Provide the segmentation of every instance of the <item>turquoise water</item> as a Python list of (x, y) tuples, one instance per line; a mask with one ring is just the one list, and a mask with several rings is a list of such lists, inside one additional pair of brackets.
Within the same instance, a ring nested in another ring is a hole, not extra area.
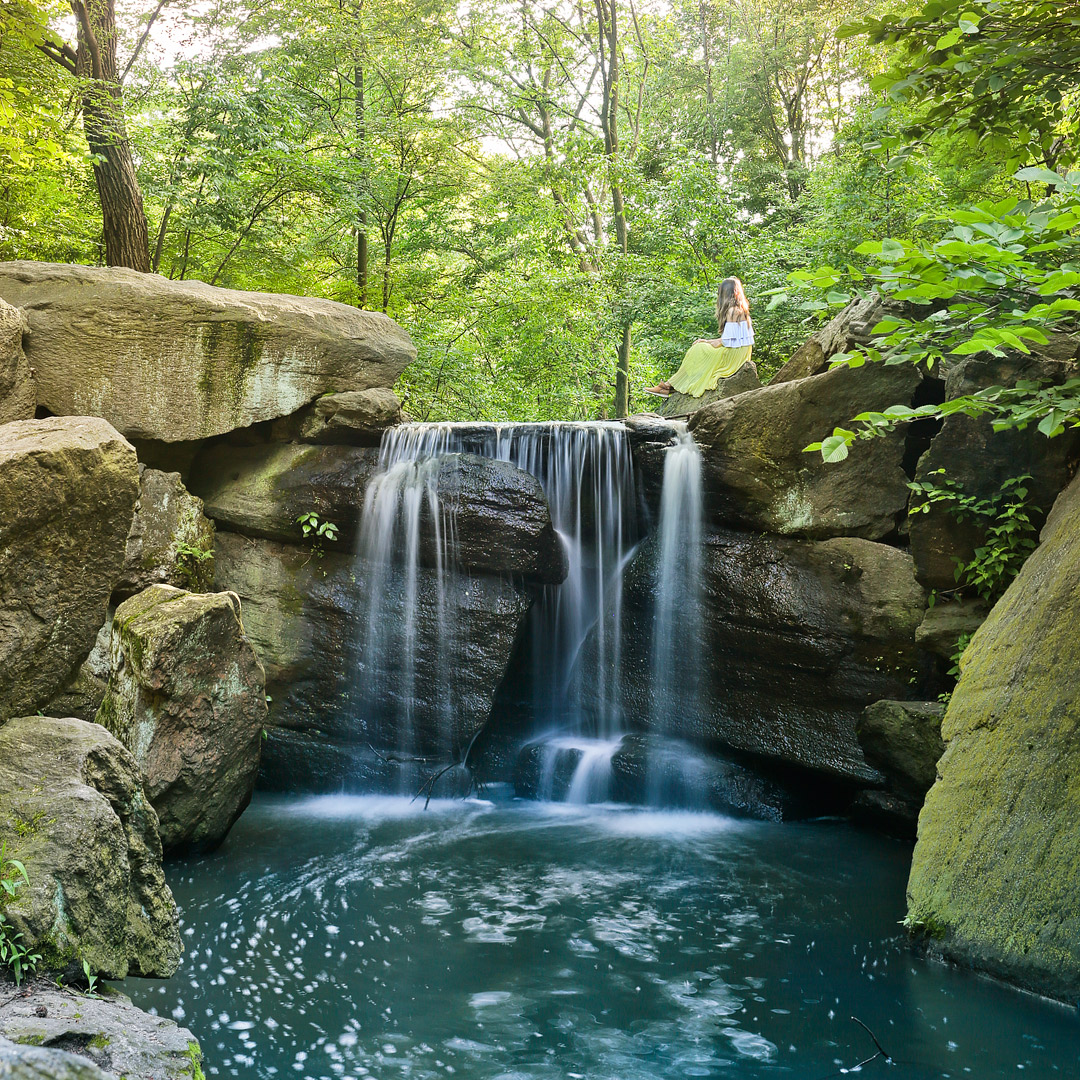
[(1080, 1025), (1075, 1012), (911, 955), (899, 934), (909, 848), (838, 822), (781, 825), (628, 808), (440, 802), (424, 813), (404, 799), (336, 796), (311, 799), (258, 797), (218, 853), (171, 865), (170, 881), (182, 913), (186, 951), (179, 974), (164, 984), (130, 979), (125, 988), (139, 1004), (180, 1020), (202, 1041), (208, 1076), (484, 1080), (632, 1080), (675, 1077), (793, 1077), (808, 1080), (840, 1075), (876, 1052), (870, 1036), (850, 1018), (865, 1022), (897, 1064), (872, 1059), (857, 1075), (869, 1077), (1055, 1077), (1080, 1075)]

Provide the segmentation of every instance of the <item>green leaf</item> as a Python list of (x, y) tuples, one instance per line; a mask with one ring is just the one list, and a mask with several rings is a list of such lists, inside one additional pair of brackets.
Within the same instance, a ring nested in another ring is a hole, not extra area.
[(830, 464), (839, 462), (847, 458), (849, 454), (847, 440), (843, 435), (833, 435), (822, 441), (820, 448), (823, 461)]

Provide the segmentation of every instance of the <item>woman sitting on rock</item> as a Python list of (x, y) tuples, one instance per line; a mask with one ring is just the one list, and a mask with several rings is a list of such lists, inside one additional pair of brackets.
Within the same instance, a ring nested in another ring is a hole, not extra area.
[(719, 285), (716, 306), (718, 326), (723, 329), (719, 339), (698, 339), (688, 350), (680, 367), (670, 380), (649, 388), (644, 392), (666, 398), (676, 391), (696, 398), (717, 387), (719, 380), (735, 374), (751, 357), (754, 336), (748, 303), (740, 280), (734, 276), (724, 279)]

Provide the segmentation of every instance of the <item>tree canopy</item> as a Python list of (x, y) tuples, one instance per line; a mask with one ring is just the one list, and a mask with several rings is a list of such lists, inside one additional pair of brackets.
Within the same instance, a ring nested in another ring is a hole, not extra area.
[[(411, 330), (421, 353), (398, 387), (418, 419), (533, 419), (606, 417), (642, 406), (639, 388), (672, 373), (692, 339), (714, 336), (713, 303), (718, 280), (734, 273), (745, 282), (757, 327), (755, 358), (766, 376), (784, 362), (828, 304), (895, 266), (899, 275), (941, 243), (981, 243), (986, 213), (1003, 229), (1037, 228), (998, 220), (1033, 214), (1052, 186), (1017, 168), (1065, 169), (1073, 160), (1080, 44), (1078, 4), (939, 0), (893, 14), (888, 3), (821, 0), (472, 0), (275, 0), (271, 3), (113, 0), (0, 0), (0, 257), (122, 264), (233, 287), (314, 294), (385, 311)], [(791, 294), (789, 275), (820, 266), (821, 297)]]

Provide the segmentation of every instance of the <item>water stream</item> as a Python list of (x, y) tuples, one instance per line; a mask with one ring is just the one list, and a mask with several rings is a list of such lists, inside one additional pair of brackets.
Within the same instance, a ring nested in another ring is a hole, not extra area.
[(170, 865), (169, 876), (181, 910), (186, 951), (179, 974), (166, 982), (127, 979), (124, 988), (139, 1004), (180, 1020), (202, 1041), (210, 1077), (411, 1080), (656, 1080), (691, 1077), (815, 1080), (839, 1075), (875, 1052), (853, 1015), (868, 1025), (898, 1064), (872, 1061), (857, 1075), (905, 1080), (1068, 1077), (1080, 1071), (1080, 1028), (1076, 1013), (911, 954), (899, 931), (910, 847), (836, 822), (776, 824), (621, 807), (440, 802), (425, 813), (401, 798), (336, 796), (311, 799), (258, 796), (217, 853)]

